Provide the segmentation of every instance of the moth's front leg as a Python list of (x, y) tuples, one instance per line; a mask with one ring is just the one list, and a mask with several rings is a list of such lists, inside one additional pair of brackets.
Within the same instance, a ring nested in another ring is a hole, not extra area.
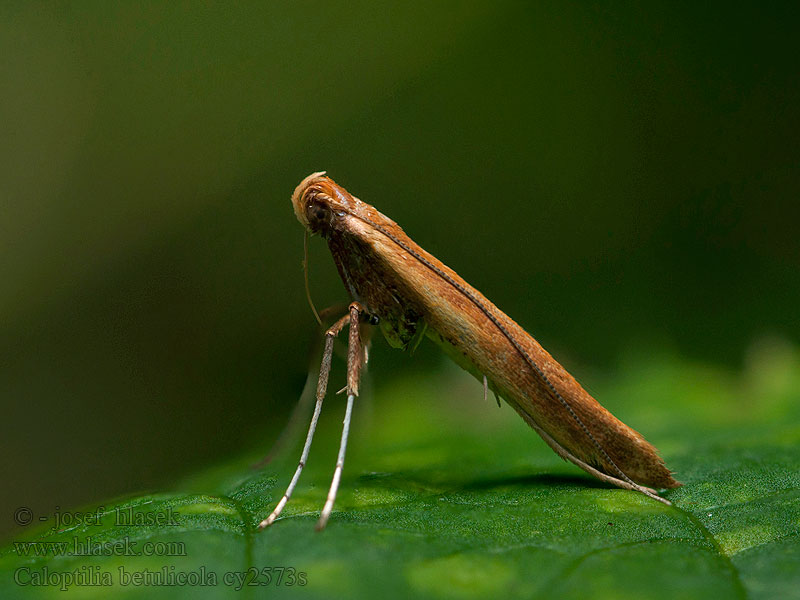
[(345, 457), (354, 400), (358, 393), (361, 370), (365, 360), (365, 355), (363, 350), (360, 332), (360, 322), (363, 315), (367, 315), (364, 307), (357, 302), (353, 302), (349, 309), (349, 331), (347, 377), (347, 403), (337, 462), (328, 495), (319, 520), (316, 526), (317, 531), (324, 529), (332, 511), (341, 477)]

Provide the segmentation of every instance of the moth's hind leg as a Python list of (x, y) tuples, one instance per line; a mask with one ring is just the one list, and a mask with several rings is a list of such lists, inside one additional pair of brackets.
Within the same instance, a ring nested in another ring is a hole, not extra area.
[(585, 471), (590, 474), (601, 480), (621, 488), (637, 491), (651, 498), (667, 505), (672, 505), (670, 501), (658, 495), (656, 490), (636, 483), (632, 481), (627, 481), (607, 474), (599, 470), (576, 457), (554, 439), (546, 432), (528, 415), (523, 411), (517, 410), (523, 418), (542, 438), (561, 458), (571, 462)]

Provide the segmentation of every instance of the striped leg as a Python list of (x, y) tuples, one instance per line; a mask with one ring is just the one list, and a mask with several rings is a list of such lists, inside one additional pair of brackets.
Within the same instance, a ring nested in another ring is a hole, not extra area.
[(347, 403), (339, 451), (336, 465), (329, 492), (319, 520), (316, 526), (317, 531), (324, 529), (332, 511), (339, 485), (345, 457), (354, 400), (358, 393), (359, 377), (364, 358), (360, 336), (359, 320), (363, 309), (359, 304), (354, 302), (350, 306), (350, 313), (347, 379)]
[[(320, 371), (314, 369), (310, 366), (307, 378), (301, 394), (286, 425), (266, 455), (250, 467), (254, 469), (259, 469), (270, 463), (289, 443), (293, 443), (297, 438), (302, 421), (314, 397), (313, 384), (315, 379), (319, 382)], [(345, 315), (347, 321), (348, 305), (338, 304), (322, 310), (319, 315), (324, 323), (334, 316)], [(316, 355), (318, 344), (316, 337), (323, 340), (327, 339), (325, 326), (321, 326), (318, 331), (314, 342), (314, 355)]]
[(283, 497), (270, 515), (259, 524), (259, 529), (263, 529), (272, 524), (280, 514), (291, 496), (306, 462), (317, 424), (326, 390), (331, 366), (334, 340), (348, 321), (352, 322), (352, 310), (350, 315), (345, 315), (326, 331), (325, 338), (325, 343), (317, 388), (316, 403), (306, 440), (296, 471)]

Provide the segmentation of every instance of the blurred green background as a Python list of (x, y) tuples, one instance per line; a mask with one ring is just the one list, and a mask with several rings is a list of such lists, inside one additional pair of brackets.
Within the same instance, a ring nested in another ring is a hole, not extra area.
[[(755, 344), (795, 344), (800, 336), (800, 244), (798, 237), (800, 90), (796, 9), (793, 4), (663, 3), (310, 3), (16, 2), (0, 7), (0, 201), (2, 205), (0, 316), (3, 485), (0, 532), (13, 530), (12, 509), (25, 504), (38, 513), (161, 486), (212, 462), (270, 446), (302, 388), (316, 329), (304, 296), (301, 267), (302, 236), (288, 200), (295, 185), (311, 171), (323, 169), (345, 187), (398, 222), (414, 240), (454, 269), (532, 333), (579, 377), (624, 368), (624, 356), (666, 353), (738, 370)], [(375, 410), (380, 410), (380, 386), (415, 371), (439, 374), (445, 359), (428, 344), (410, 358), (377, 340), (370, 367)], [(323, 242), (311, 243), (311, 290), (319, 307), (348, 300)]]

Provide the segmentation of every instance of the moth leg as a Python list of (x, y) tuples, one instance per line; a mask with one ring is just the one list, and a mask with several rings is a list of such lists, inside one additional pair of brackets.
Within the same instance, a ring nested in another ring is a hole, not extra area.
[(336, 466), (327, 498), (316, 527), (317, 532), (324, 529), (332, 511), (341, 477), (345, 457), (354, 400), (358, 393), (359, 376), (364, 360), (359, 324), (361, 313), (365, 310), (356, 301), (350, 305), (349, 324), (348, 363), (347, 372), (347, 402), (339, 451)]
[[(483, 378), (483, 388), (484, 402), (488, 401), (488, 380), (486, 375), (484, 373)], [(499, 409), (501, 405), (499, 397), (496, 391), (492, 390), (497, 403)]]
[(263, 529), (272, 524), (280, 514), (291, 496), (306, 462), (317, 424), (326, 390), (332, 361), (334, 339), (351, 319), (348, 314), (338, 320), (335, 324), (326, 331), (325, 342), (317, 388), (315, 408), (309, 428), (305, 444), (295, 473), (284, 495), (276, 507), (268, 517), (259, 523), (259, 529)]
[[(308, 375), (299, 399), (295, 405), (286, 425), (266, 455), (250, 467), (254, 469), (260, 468), (270, 463), (280, 452), (289, 441), (293, 441), (299, 433), (298, 429), (301, 423), (301, 419), (309, 407), (313, 397), (313, 381), (319, 379), (320, 371), (309, 364)], [(347, 316), (348, 308), (343, 304), (338, 304), (322, 310), (319, 313), (323, 323), (330, 321), (331, 315), (339, 319), (341, 315)], [(321, 326), (315, 332), (313, 348), (309, 362), (313, 361), (319, 347), (319, 339), (325, 339), (325, 327)]]
[(612, 484), (620, 488), (638, 491), (643, 494), (668, 506), (672, 504), (670, 501), (658, 495), (654, 489), (621, 479), (602, 472), (581, 460), (575, 456), (562, 446), (546, 432), (528, 415), (515, 406), (518, 412), (523, 418), (543, 439), (561, 458), (571, 462), (585, 471), (601, 480)]

